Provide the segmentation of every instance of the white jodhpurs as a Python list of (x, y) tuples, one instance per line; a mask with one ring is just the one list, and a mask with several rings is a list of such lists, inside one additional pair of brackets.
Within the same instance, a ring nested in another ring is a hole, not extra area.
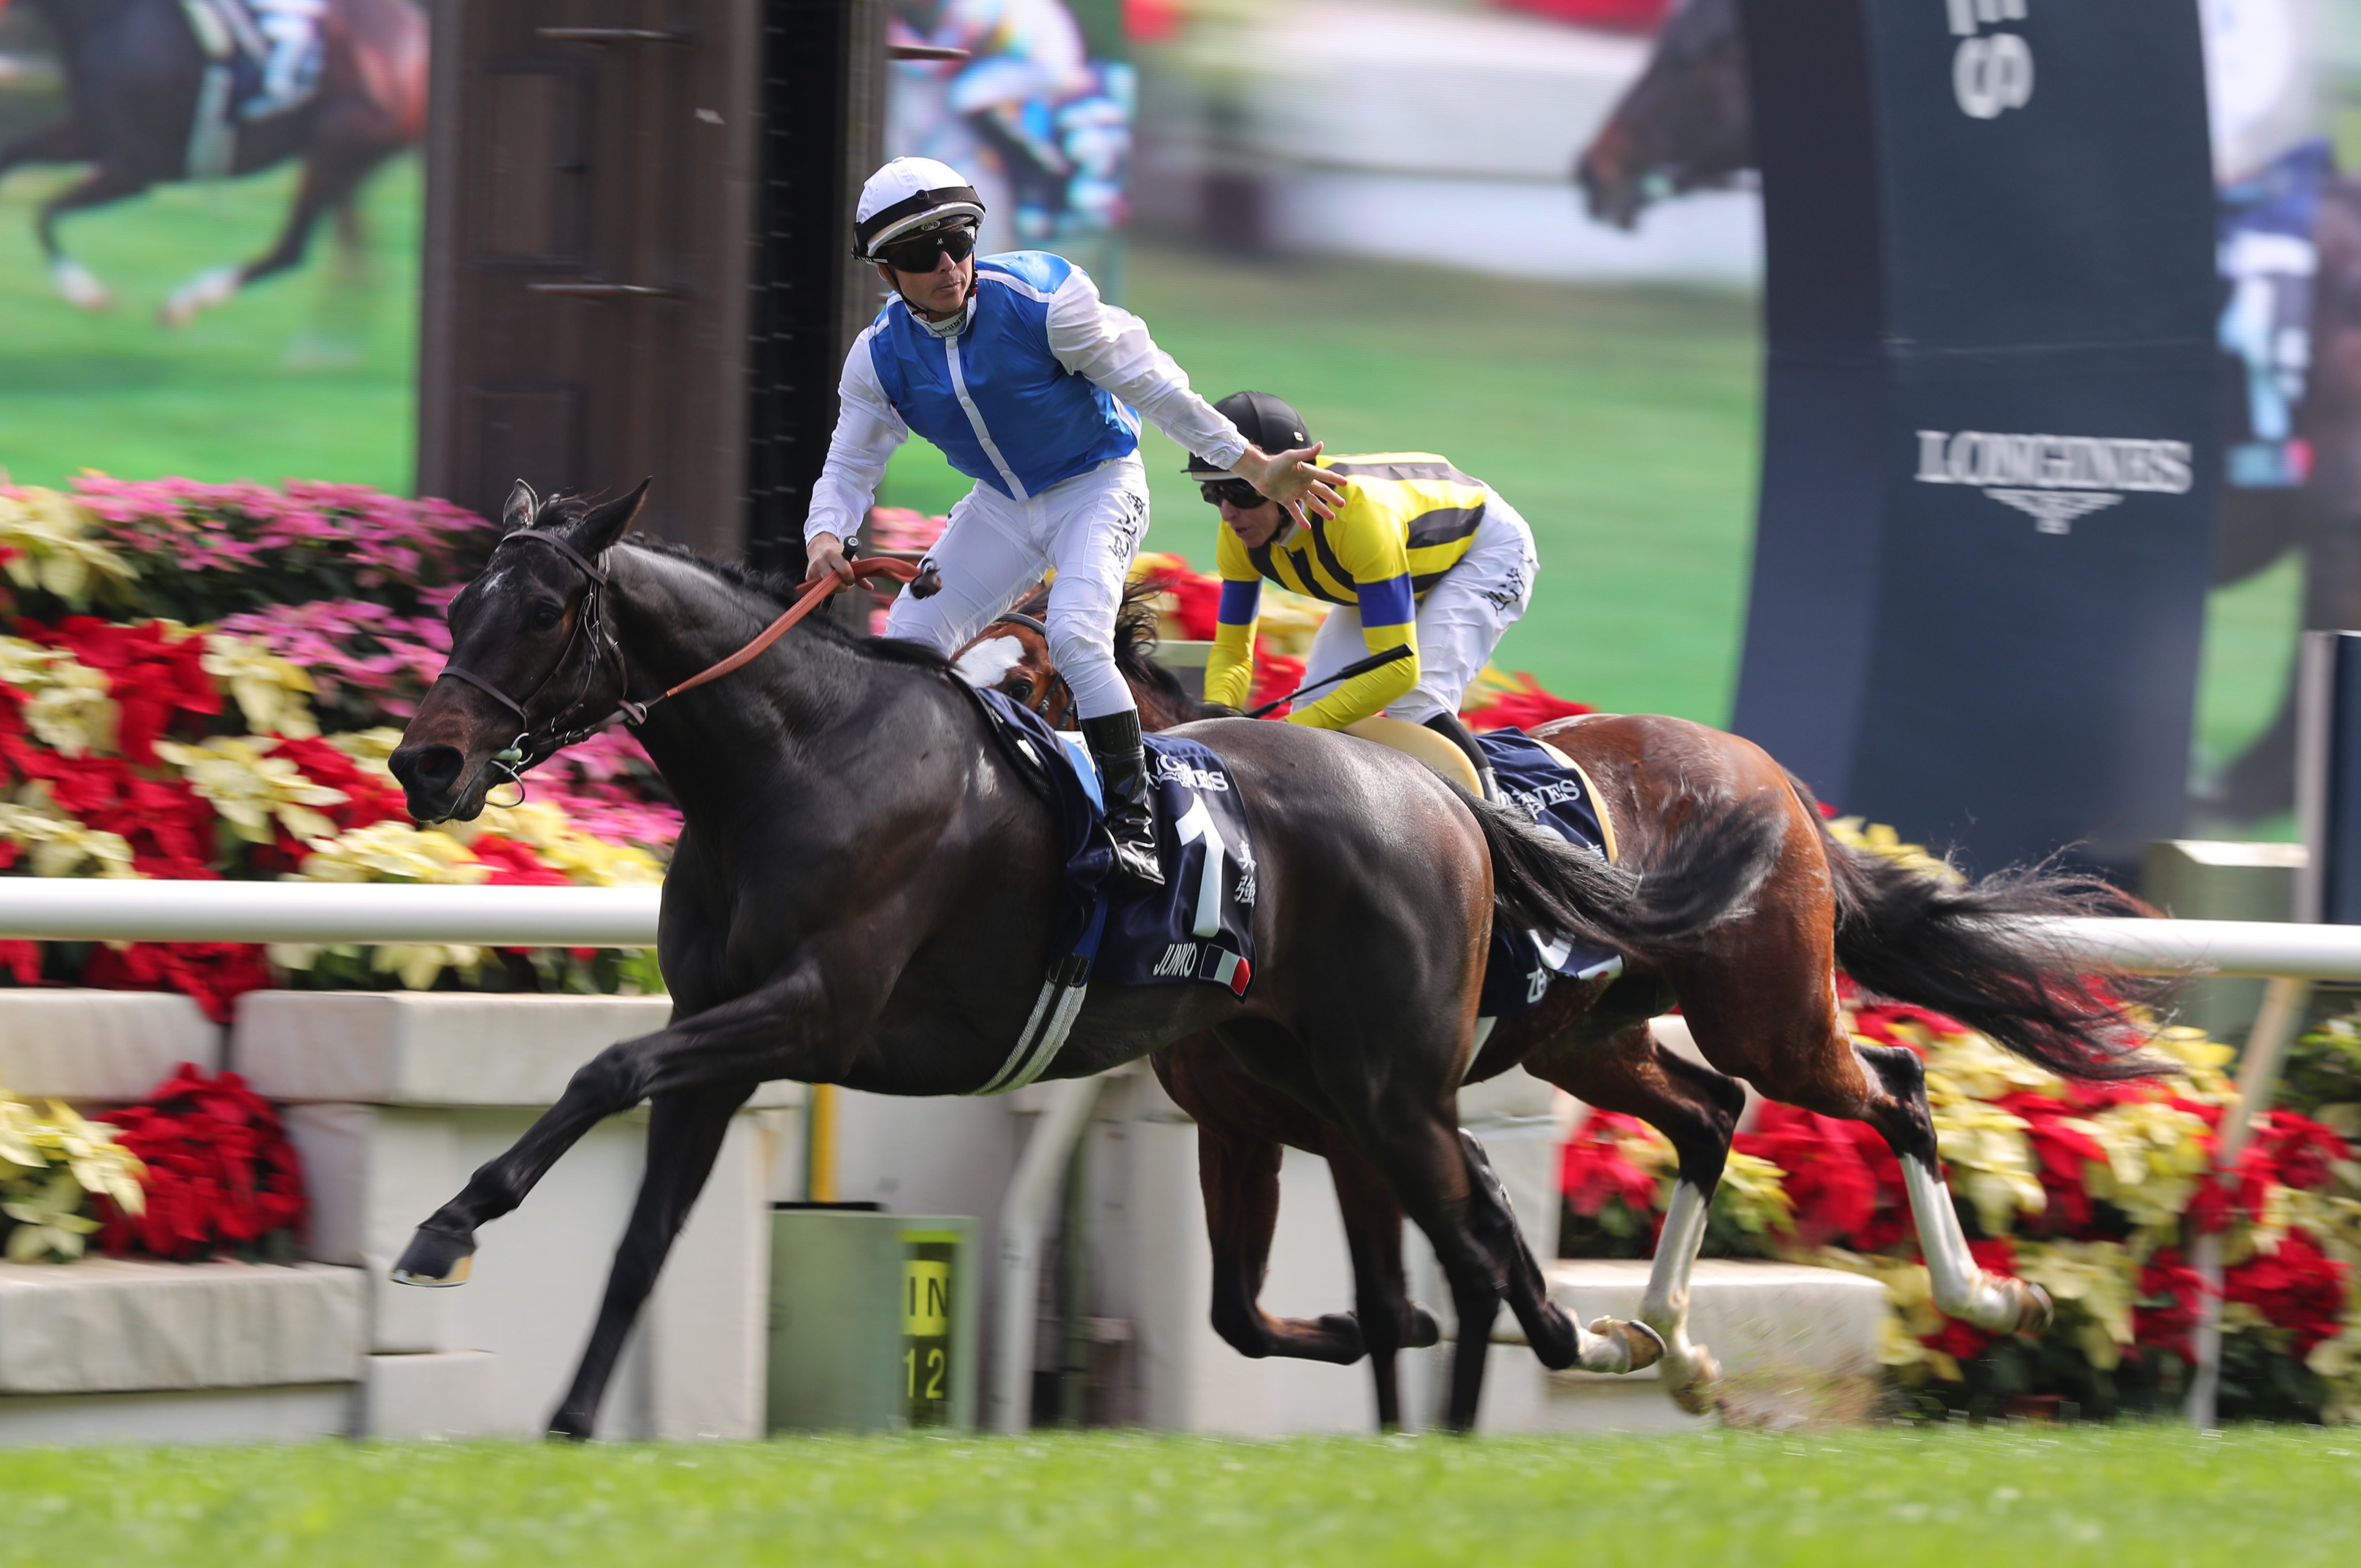
[(1131, 710), (1136, 706), (1112, 655), (1114, 629), (1131, 565), (1148, 525), (1149, 503), (1143, 465), (1137, 452), (1058, 484), (1030, 499), (1016, 502), (981, 484), (953, 508), (942, 536), (928, 554), (941, 577), (941, 591), (919, 600), (906, 587), (890, 608), (885, 635), (929, 644), (947, 656), (972, 639), (1053, 567), (1057, 570), (1045, 617), (1051, 657), (1074, 695), (1079, 718), (1094, 718)]
[[(1383, 710), (1390, 717), (1419, 724), (1439, 714), (1457, 715), (1466, 689), (1488, 663), (1506, 630), (1520, 619), (1529, 604), (1539, 566), (1531, 528), (1496, 492), (1488, 500), (1468, 552), (1433, 585), (1417, 609), (1415, 619), (1421, 674), (1415, 685)], [(1339, 606), (1333, 609), (1314, 637), (1307, 655), (1304, 683), (1315, 682), (1368, 653), (1357, 608)]]

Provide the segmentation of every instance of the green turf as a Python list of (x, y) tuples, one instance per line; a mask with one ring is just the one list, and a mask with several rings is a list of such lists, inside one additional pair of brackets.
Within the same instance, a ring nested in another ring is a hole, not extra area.
[(2361, 1435), (2312, 1429), (2245, 1430), (2204, 1439), (2180, 1429), (2118, 1427), (1538, 1440), (1304, 1440), (1254, 1443), (1138, 1435), (986, 1440), (807, 1440), (731, 1446), (323, 1445), (280, 1449), (13, 1452), (0, 1470), (0, 1563), (305, 1564), (440, 1563), (598, 1565), (883, 1563), (903, 1564), (1389, 1568), (1405, 1564), (1804, 1565), (1825, 1568), (2002, 1562), (2049, 1565), (2345, 1564), (2361, 1560)]
[(233, 183), (166, 186), (115, 206), (67, 218), (61, 230), (68, 247), (117, 292), (115, 309), (95, 316), (68, 307), (53, 291), (30, 228), (38, 203), (72, 175), (64, 170), (21, 170), (0, 185), (0, 464), (19, 482), (58, 484), (85, 466), (138, 478), (177, 474), (209, 480), (298, 477), (362, 483), (406, 493), (412, 482), (420, 181), (415, 159), (403, 159), (377, 177), (365, 197), (371, 240), (368, 277), (353, 280), (332, 262), (331, 235), (324, 225), (305, 267), (259, 284), (180, 333), (159, 326), (154, 313), (166, 295), (193, 274), (267, 250), (286, 212), (295, 173), (291, 168)]

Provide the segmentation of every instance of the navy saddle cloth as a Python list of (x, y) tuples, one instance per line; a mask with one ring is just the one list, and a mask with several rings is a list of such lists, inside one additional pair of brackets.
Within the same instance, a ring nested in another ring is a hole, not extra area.
[(1206, 981), (1245, 996), (1251, 980), (1257, 870), (1242, 802), (1225, 765), (1217, 754), (1199, 742), (1158, 733), (1143, 737), (1154, 785), (1158, 850), (1167, 882), (1162, 889), (1110, 894), (1104, 886), (1113, 859), (1096, 773), (1078, 738), (1056, 733), (1039, 717), (994, 690), (969, 688), (981, 700), (1005, 743), (1033, 766), (1058, 806), (1064, 844), (1064, 891), (1051, 953), (1065, 965), (1068, 984), (1088, 978), (1127, 986)]
[[(1505, 803), (1514, 806), (1541, 828), (1604, 859), (1605, 840), (1598, 808), (1581, 778), (1516, 728), (1505, 728), (1477, 736), (1490, 762)], [(1495, 922), (1478, 1008), (1479, 1016), (1498, 1017), (1523, 1012), (1538, 1004), (1557, 975), (1583, 978), (1620, 973), (1622, 958), (1603, 949), (1581, 948), (1551, 934), (1504, 927)]]

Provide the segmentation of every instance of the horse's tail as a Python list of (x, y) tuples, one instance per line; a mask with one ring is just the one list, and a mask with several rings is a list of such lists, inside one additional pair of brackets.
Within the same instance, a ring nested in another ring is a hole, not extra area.
[(1638, 957), (1669, 953), (1701, 931), (1744, 912), (1750, 900), (1774, 866), (1786, 826), (1783, 811), (1757, 798), (1691, 812), (1673, 828), (1643, 872), (1620, 867), (1535, 826), (1513, 807), (1488, 803), (1454, 782), (1451, 786), (1476, 817), (1487, 842), (1495, 880), (1495, 918)]
[(1975, 881), (1941, 881), (1835, 839), (1808, 788), (1790, 775), (1791, 785), (1820, 830), (1834, 888), (1836, 959), (1840, 967), (1866, 991), (1945, 1014), (2059, 1075), (2084, 1080), (2120, 1080), (2157, 1075), (2172, 1068), (2140, 1049), (2147, 1032), (2125, 1009), (2134, 1002), (2158, 999), (2169, 989), (2160, 982), (2124, 979), (2095, 986), (2063, 944), (2026, 921), (2050, 917), (2116, 915), (2154, 916), (2155, 910), (2095, 876), (2043, 866), (2012, 868)]

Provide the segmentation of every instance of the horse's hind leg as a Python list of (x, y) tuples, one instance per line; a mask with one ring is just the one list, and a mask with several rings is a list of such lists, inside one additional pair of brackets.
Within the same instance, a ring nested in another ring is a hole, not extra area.
[(68, 302), (86, 311), (103, 311), (113, 303), (113, 294), (93, 272), (63, 251), (56, 234), (58, 221), (70, 213), (105, 205), (145, 191), (149, 183), (143, 176), (124, 168), (103, 164), (90, 170), (82, 179), (50, 197), (43, 205), (36, 221), (37, 234), (49, 266), (53, 284)]
[(1686, 1332), (1690, 1279), (1710, 1207), (1744, 1103), (1743, 1091), (1734, 1080), (1677, 1055), (1656, 1042), (1644, 1020), (1598, 1042), (1571, 1030), (1528, 1058), (1525, 1069), (1598, 1109), (1641, 1117), (1674, 1144), (1679, 1164), (1673, 1197), (1661, 1230), (1641, 1318), (1664, 1342), (1662, 1376), (1674, 1401), (1696, 1414), (1712, 1409), (1721, 1370), (1708, 1347), (1691, 1343)]
[(2037, 1332), (2048, 1324), (2051, 1312), (2050, 1298), (2037, 1285), (1983, 1271), (1972, 1257), (1951, 1196), (1941, 1176), (1922, 1059), (1907, 1047), (1851, 1045), (1851, 1049), (1884, 1093), (1872, 1120), (1899, 1158), (1937, 1309), (1991, 1332)]
[(249, 263), (214, 268), (188, 280), (170, 294), (159, 312), (162, 324), (178, 328), (189, 324), (203, 310), (225, 303), (245, 287), (302, 263), (320, 217), (352, 199), (363, 180), (394, 150), (385, 146), (323, 143), (305, 163), (295, 201), (273, 248)]
[(601, 1307), (572, 1385), (548, 1424), (550, 1435), (583, 1441), (590, 1437), (603, 1394), (631, 1328), (713, 1167), (734, 1113), (754, 1087), (748, 1083), (661, 1096), (652, 1102), (642, 1178), (637, 1201), (617, 1252)]
[(1974, 1262), (1941, 1172), (1921, 1059), (1906, 1047), (1853, 1044), (1840, 1025), (1832, 974), (1824, 967), (1787, 967), (1767, 961), (1752, 967), (1750, 985), (1675, 981), (1697, 1044), (1715, 1067), (1750, 1080), (1770, 1096), (1822, 1114), (1870, 1123), (1900, 1160), (1937, 1307), (1947, 1314), (1994, 1332), (2039, 1328), (2049, 1317), (2047, 1293), (2026, 1282), (1986, 1273)]

